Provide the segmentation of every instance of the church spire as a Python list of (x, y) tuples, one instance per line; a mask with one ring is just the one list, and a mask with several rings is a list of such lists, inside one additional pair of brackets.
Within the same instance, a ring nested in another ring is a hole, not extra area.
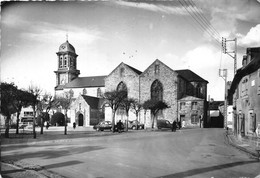
[(66, 40), (68, 43), (68, 29), (66, 32)]

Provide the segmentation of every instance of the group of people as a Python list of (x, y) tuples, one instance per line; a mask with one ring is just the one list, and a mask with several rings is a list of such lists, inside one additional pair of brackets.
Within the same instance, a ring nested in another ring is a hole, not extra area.
[(181, 126), (181, 122), (176, 122), (176, 120), (174, 120), (172, 124), (172, 132), (175, 132), (177, 128), (180, 129), (181, 129), (182, 125)]

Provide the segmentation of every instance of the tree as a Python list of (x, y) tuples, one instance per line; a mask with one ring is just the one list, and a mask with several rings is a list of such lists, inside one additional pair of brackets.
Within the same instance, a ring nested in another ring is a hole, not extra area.
[(36, 116), (36, 112), (39, 101), (40, 93), (41, 93), (41, 89), (39, 87), (32, 85), (30, 85), (28, 89), (28, 91), (31, 95), (30, 94), (31, 98), (30, 96), (30, 102), (33, 109), (33, 136), (35, 140), (36, 138), (35, 123)]
[(139, 122), (138, 115), (140, 112), (142, 108), (142, 104), (140, 104), (137, 100), (133, 100), (135, 101), (131, 104), (131, 111), (135, 114), (137, 122), (138, 120)]
[(65, 116), (64, 127), (65, 125), (64, 135), (67, 135), (67, 114), (68, 110), (70, 107), (72, 100), (72, 96), (73, 98), (72, 92), (64, 92), (62, 96), (60, 96), (55, 99), (56, 105), (56, 106), (61, 107), (65, 110)]
[(145, 101), (143, 105), (143, 107), (145, 110), (149, 109), (151, 111), (152, 115), (152, 126), (150, 127), (154, 128), (155, 122), (157, 126), (157, 113), (161, 110), (163, 110), (170, 107), (165, 103), (166, 102), (156, 100), (154, 99), (150, 99), (146, 101)]
[(37, 123), (40, 123), (41, 129), (41, 134), (43, 134), (43, 130), (44, 122), (48, 120), (49, 118), (49, 114), (48, 114), (51, 108), (54, 107), (55, 100), (54, 100), (52, 95), (50, 94), (45, 93), (40, 100), (37, 107), (40, 112), (39, 118), (40, 116), (40, 122)]
[(122, 101), (121, 105), (124, 109), (126, 112), (127, 119), (126, 124), (126, 131), (128, 131), (128, 125), (129, 115), (129, 111), (132, 105), (135, 101), (133, 98), (124, 98)]
[(123, 100), (127, 97), (127, 92), (123, 90), (119, 91), (113, 90), (114, 91), (105, 92), (103, 98), (104, 96), (105, 102), (112, 110), (112, 129), (114, 133), (115, 123), (115, 114), (117, 110), (120, 106), (121, 105)]
[(3, 82), (5, 83), (1, 83), (0, 87), (1, 91), (1, 109), (0, 111), (2, 115), (6, 116), (5, 123), (6, 130), (5, 131), (5, 138), (9, 138), (9, 126), (11, 118), (11, 114), (15, 113), (17, 111), (15, 107), (14, 107), (16, 100), (15, 101), (17, 90), (18, 90), (14, 83), (7, 83)]
[(23, 106), (24, 107), (28, 107), (30, 104), (30, 98), (32, 98), (31, 92), (30, 94), (28, 91), (20, 90), (18, 89), (15, 96), (15, 102), (14, 107), (16, 108), (17, 114), (16, 132), (16, 134), (19, 134), (19, 117)]
[(58, 124), (60, 126), (65, 126), (64, 123), (65, 119), (65, 115), (64, 114), (60, 112), (57, 112), (53, 114), (50, 122), (51, 122), (52, 125), (54, 125)]

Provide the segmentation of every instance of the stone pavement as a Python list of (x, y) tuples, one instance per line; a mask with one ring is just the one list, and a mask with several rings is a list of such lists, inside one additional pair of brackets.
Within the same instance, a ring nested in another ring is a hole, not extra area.
[[(47, 131), (45, 128), (43, 136), (39, 134), (39, 127), (37, 130), (37, 139), (33, 139), (31, 134), (24, 134), (22, 138), (15, 137), (14, 135), (9, 139), (1, 139), (1, 147), (10, 145), (15, 144), (27, 144), (31, 142), (50, 142), (54, 141), (55, 142), (60, 140), (76, 138), (91, 137), (113, 135), (113, 132), (97, 132), (90, 128), (77, 128), (75, 129), (68, 127), (68, 135), (64, 135), (64, 127), (50, 127)], [(23, 163), (21, 163), (1, 162), (1, 166), (0, 170), (1, 170), (0, 178), (25, 178), (23, 177), (30, 178), (62, 178), (62, 176), (56, 174), (31, 165), (26, 165)], [(243, 138), (234, 136), (233, 133), (230, 132), (226, 134), (226, 137), (230, 145), (231, 145), (255, 158), (260, 160), (259, 156), (260, 156), (258, 151), (255, 151), (260, 149), (260, 139), (250, 138)], [(259, 174), (256, 178), (260, 178)], [(179, 131), (183, 130), (176, 130)], [(3, 135), (0, 136), (3, 137)], [(48, 135), (48, 137), (45, 136)], [(131, 131), (133, 130), (128, 130)]]

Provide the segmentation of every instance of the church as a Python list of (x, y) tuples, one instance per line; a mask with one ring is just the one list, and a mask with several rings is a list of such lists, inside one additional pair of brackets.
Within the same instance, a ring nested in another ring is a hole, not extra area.
[[(68, 125), (71, 127), (74, 121), (78, 126), (91, 126), (102, 120), (112, 120), (112, 113), (111, 108), (107, 107), (102, 96), (107, 91), (113, 91), (123, 87), (127, 92), (127, 96), (136, 100), (141, 104), (147, 100), (152, 98), (156, 98), (167, 103), (170, 107), (158, 113), (158, 119), (165, 119), (171, 122), (175, 120), (185, 123), (185, 125), (194, 126), (205, 124), (206, 120), (206, 105), (207, 87), (208, 81), (202, 78), (190, 70), (173, 70), (161, 61), (157, 59), (149, 66), (143, 72), (129, 65), (122, 62), (106, 76), (99, 76), (79, 77), (80, 72), (77, 68), (77, 55), (74, 47), (67, 41), (60, 45), (57, 55), (58, 68), (55, 72), (56, 78), (55, 95), (59, 95), (65, 92), (70, 92), (73, 97), (73, 101), (71, 105), (70, 110), (67, 114), (69, 118)], [(151, 113), (141, 110), (138, 117), (139, 121), (144, 124), (147, 128), (151, 126)], [(126, 113), (119, 109), (116, 114), (115, 121), (126, 121)], [(136, 120), (135, 114), (130, 109), (129, 116), (129, 120)]]

